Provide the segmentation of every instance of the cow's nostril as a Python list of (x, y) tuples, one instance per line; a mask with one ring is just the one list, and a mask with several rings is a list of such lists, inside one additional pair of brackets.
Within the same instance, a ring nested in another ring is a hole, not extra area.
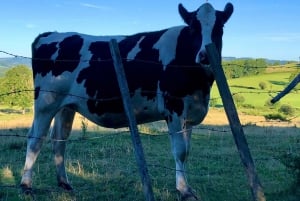
[(208, 57), (206, 51), (201, 51), (199, 54), (200, 59), (200, 63), (208, 65), (209, 63)]

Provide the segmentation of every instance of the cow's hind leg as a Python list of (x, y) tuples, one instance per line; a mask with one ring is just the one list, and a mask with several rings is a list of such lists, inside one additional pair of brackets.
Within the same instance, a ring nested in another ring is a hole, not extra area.
[(46, 114), (39, 112), (35, 112), (34, 119), (32, 126), (28, 134), (27, 145), (26, 158), (24, 168), (24, 170), (21, 181), (21, 185), (20, 185), (24, 193), (30, 193), (32, 188), (32, 177), (33, 171), (32, 169), (34, 164), (41, 149), (44, 139), (45, 139), (49, 129), (51, 121), (54, 115), (49, 112)]
[(187, 125), (186, 122), (181, 122), (185, 120), (183, 120), (179, 118), (177, 120), (177, 118), (173, 116), (172, 121), (173, 122), (168, 122), (168, 124), (173, 155), (175, 160), (176, 166), (176, 187), (179, 192), (180, 192), (182, 200), (198, 200), (197, 196), (194, 193), (191, 187), (188, 186), (185, 169), (185, 164), (189, 153), (190, 145), (190, 141), (192, 129), (192, 127)]
[(55, 165), (56, 165), (56, 169), (58, 185), (66, 190), (72, 190), (72, 188), (68, 180), (65, 168), (65, 156), (66, 141), (68, 138), (70, 134), (75, 114), (75, 111), (71, 109), (67, 108), (63, 108), (57, 113), (55, 117), (54, 124), (51, 134), (53, 149)]

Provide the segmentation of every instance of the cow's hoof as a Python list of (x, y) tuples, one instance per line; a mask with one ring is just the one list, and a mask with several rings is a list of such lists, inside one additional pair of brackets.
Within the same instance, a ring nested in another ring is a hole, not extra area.
[(58, 185), (59, 187), (63, 188), (63, 189), (68, 191), (72, 191), (73, 189), (71, 185), (67, 183), (59, 182)]
[(25, 184), (21, 184), (20, 187), (23, 194), (28, 195), (32, 195), (33, 193), (33, 189), (27, 185)]
[(202, 200), (197, 198), (199, 197), (197, 197), (192, 189), (192, 188), (189, 187), (187, 191), (180, 193), (181, 195), (181, 200), (184, 201), (193, 201), (197, 200), (200, 201)]

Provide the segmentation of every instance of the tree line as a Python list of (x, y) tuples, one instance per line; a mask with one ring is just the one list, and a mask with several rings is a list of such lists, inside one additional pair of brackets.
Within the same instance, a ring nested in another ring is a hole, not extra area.
[(242, 77), (247, 76), (262, 74), (265, 72), (268, 65), (268, 63), (266, 59), (236, 59), (238, 60), (224, 61), (223, 60), (222, 65), (227, 79), (234, 78), (238, 78)]
[(31, 108), (33, 104), (33, 93), (34, 95), (33, 89), (33, 85), (32, 72), (30, 68), (25, 65), (18, 65), (16, 66), (11, 68), (5, 72), (3, 77), (0, 77), (0, 103), (1, 107), (8, 107), (12, 108), (15, 107), (20, 108), (25, 114), (25, 109)]

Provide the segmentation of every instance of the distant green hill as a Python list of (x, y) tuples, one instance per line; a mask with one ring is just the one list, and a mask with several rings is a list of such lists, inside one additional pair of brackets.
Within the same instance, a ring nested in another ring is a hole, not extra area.
[[(241, 111), (247, 113), (251, 113), (251, 111), (262, 114), (268, 110), (266, 105), (271, 98), (275, 96), (287, 86), (290, 82), (292, 77), (296, 74), (300, 72), (300, 68), (297, 63), (292, 63), (294, 64), (289, 64), (277, 66), (271, 66), (266, 69), (266, 73), (227, 80), (232, 94), (236, 94), (243, 97), (244, 101), (242, 103), (243, 106), (238, 109)], [(300, 83), (298, 86), (287, 95), (281, 99), (279, 104), (286, 104), (291, 106), (296, 109), (297, 115), (300, 115), (300, 103), (299, 99), (300, 89)], [(216, 106), (222, 106), (222, 101), (219, 92), (215, 83), (214, 83), (211, 94), (211, 98)], [(264, 82), (266, 87), (263, 90), (258, 84)]]
[(29, 58), (15, 57), (10, 57), (6, 58), (0, 58), (0, 77), (2, 77), (7, 70), (12, 67), (19, 65), (25, 65), (31, 68), (31, 60)]
[(21, 64), (23, 64), (29, 67), (31, 67), (31, 59), (27, 58), (19, 57), (9, 57), (5, 58), (0, 58), (0, 67), (3, 68), (8, 68)]

